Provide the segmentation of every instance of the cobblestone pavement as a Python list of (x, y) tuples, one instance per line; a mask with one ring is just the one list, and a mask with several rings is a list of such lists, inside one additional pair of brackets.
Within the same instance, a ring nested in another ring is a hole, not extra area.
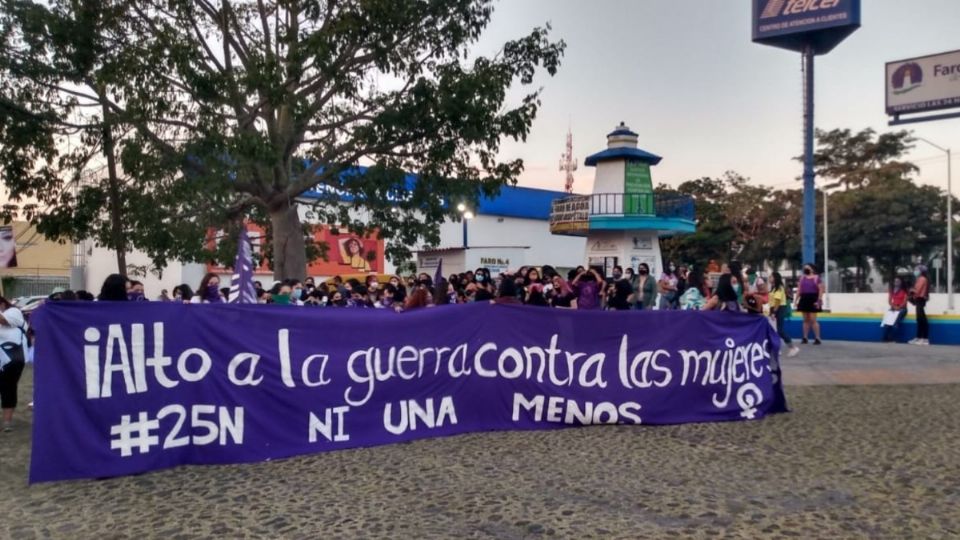
[[(0, 538), (325, 538), (663, 538), (667, 537), (960, 538), (960, 384), (920, 386), (791, 386), (787, 394), (793, 412), (755, 421), (656, 427), (593, 427), (544, 432), (484, 433), (308, 456), (267, 463), (232, 466), (184, 467), (131, 477), (26, 486), (31, 413), (19, 410), (14, 433), (0, 433)], [(31, 394), (32, 371), (28, 370), (21, 385), (22, 396)]]

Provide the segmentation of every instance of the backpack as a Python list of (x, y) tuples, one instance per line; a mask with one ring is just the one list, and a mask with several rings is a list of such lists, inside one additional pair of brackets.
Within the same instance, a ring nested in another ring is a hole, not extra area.
[(17, 361), (22, 362), (26, 362), (26, 348), (28, 345), (28, 340), (23, 326), (16, 327), (21, 333), (21, 343), (17, 344), (12, 342), (5, 342), (0, 345), (0, 373), (9, 364)]

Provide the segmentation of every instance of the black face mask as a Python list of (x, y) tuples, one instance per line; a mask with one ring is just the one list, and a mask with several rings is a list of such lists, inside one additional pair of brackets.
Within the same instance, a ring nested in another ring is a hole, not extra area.
[(809, 268), (805, 268), (803, 272), (804, 272), (805, 275), (809, 275), (812, 274), (812, 270)]
[(648, 275), (648, 271), (646, 270), (641, 269), (639, 272), (640, 275)]

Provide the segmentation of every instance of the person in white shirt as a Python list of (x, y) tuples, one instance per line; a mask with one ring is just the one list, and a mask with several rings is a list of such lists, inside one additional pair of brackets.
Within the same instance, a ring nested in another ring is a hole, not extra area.
[(3, 432), (9, 432), (12, 428), (12, 421), (17, 402), (17, 387), (25, 365), (27, 344), (25, 319), (21, 311), (10, 303), (6, 298), (0, 297), (0, 408), (2, 412)]

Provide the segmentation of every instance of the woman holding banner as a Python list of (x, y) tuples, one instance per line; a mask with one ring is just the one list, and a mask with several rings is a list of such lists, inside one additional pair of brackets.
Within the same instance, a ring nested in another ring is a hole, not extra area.
[(24, 317), (21, 311), (15, 307), (5, 297), (0, 297), (0, 343), (0, 408), (2, 412), (3, 431), (8, 432), (12, 430), (12, 421), (17, 402), (17, 387), (26, 362), (26, 352), (27, 342)]

